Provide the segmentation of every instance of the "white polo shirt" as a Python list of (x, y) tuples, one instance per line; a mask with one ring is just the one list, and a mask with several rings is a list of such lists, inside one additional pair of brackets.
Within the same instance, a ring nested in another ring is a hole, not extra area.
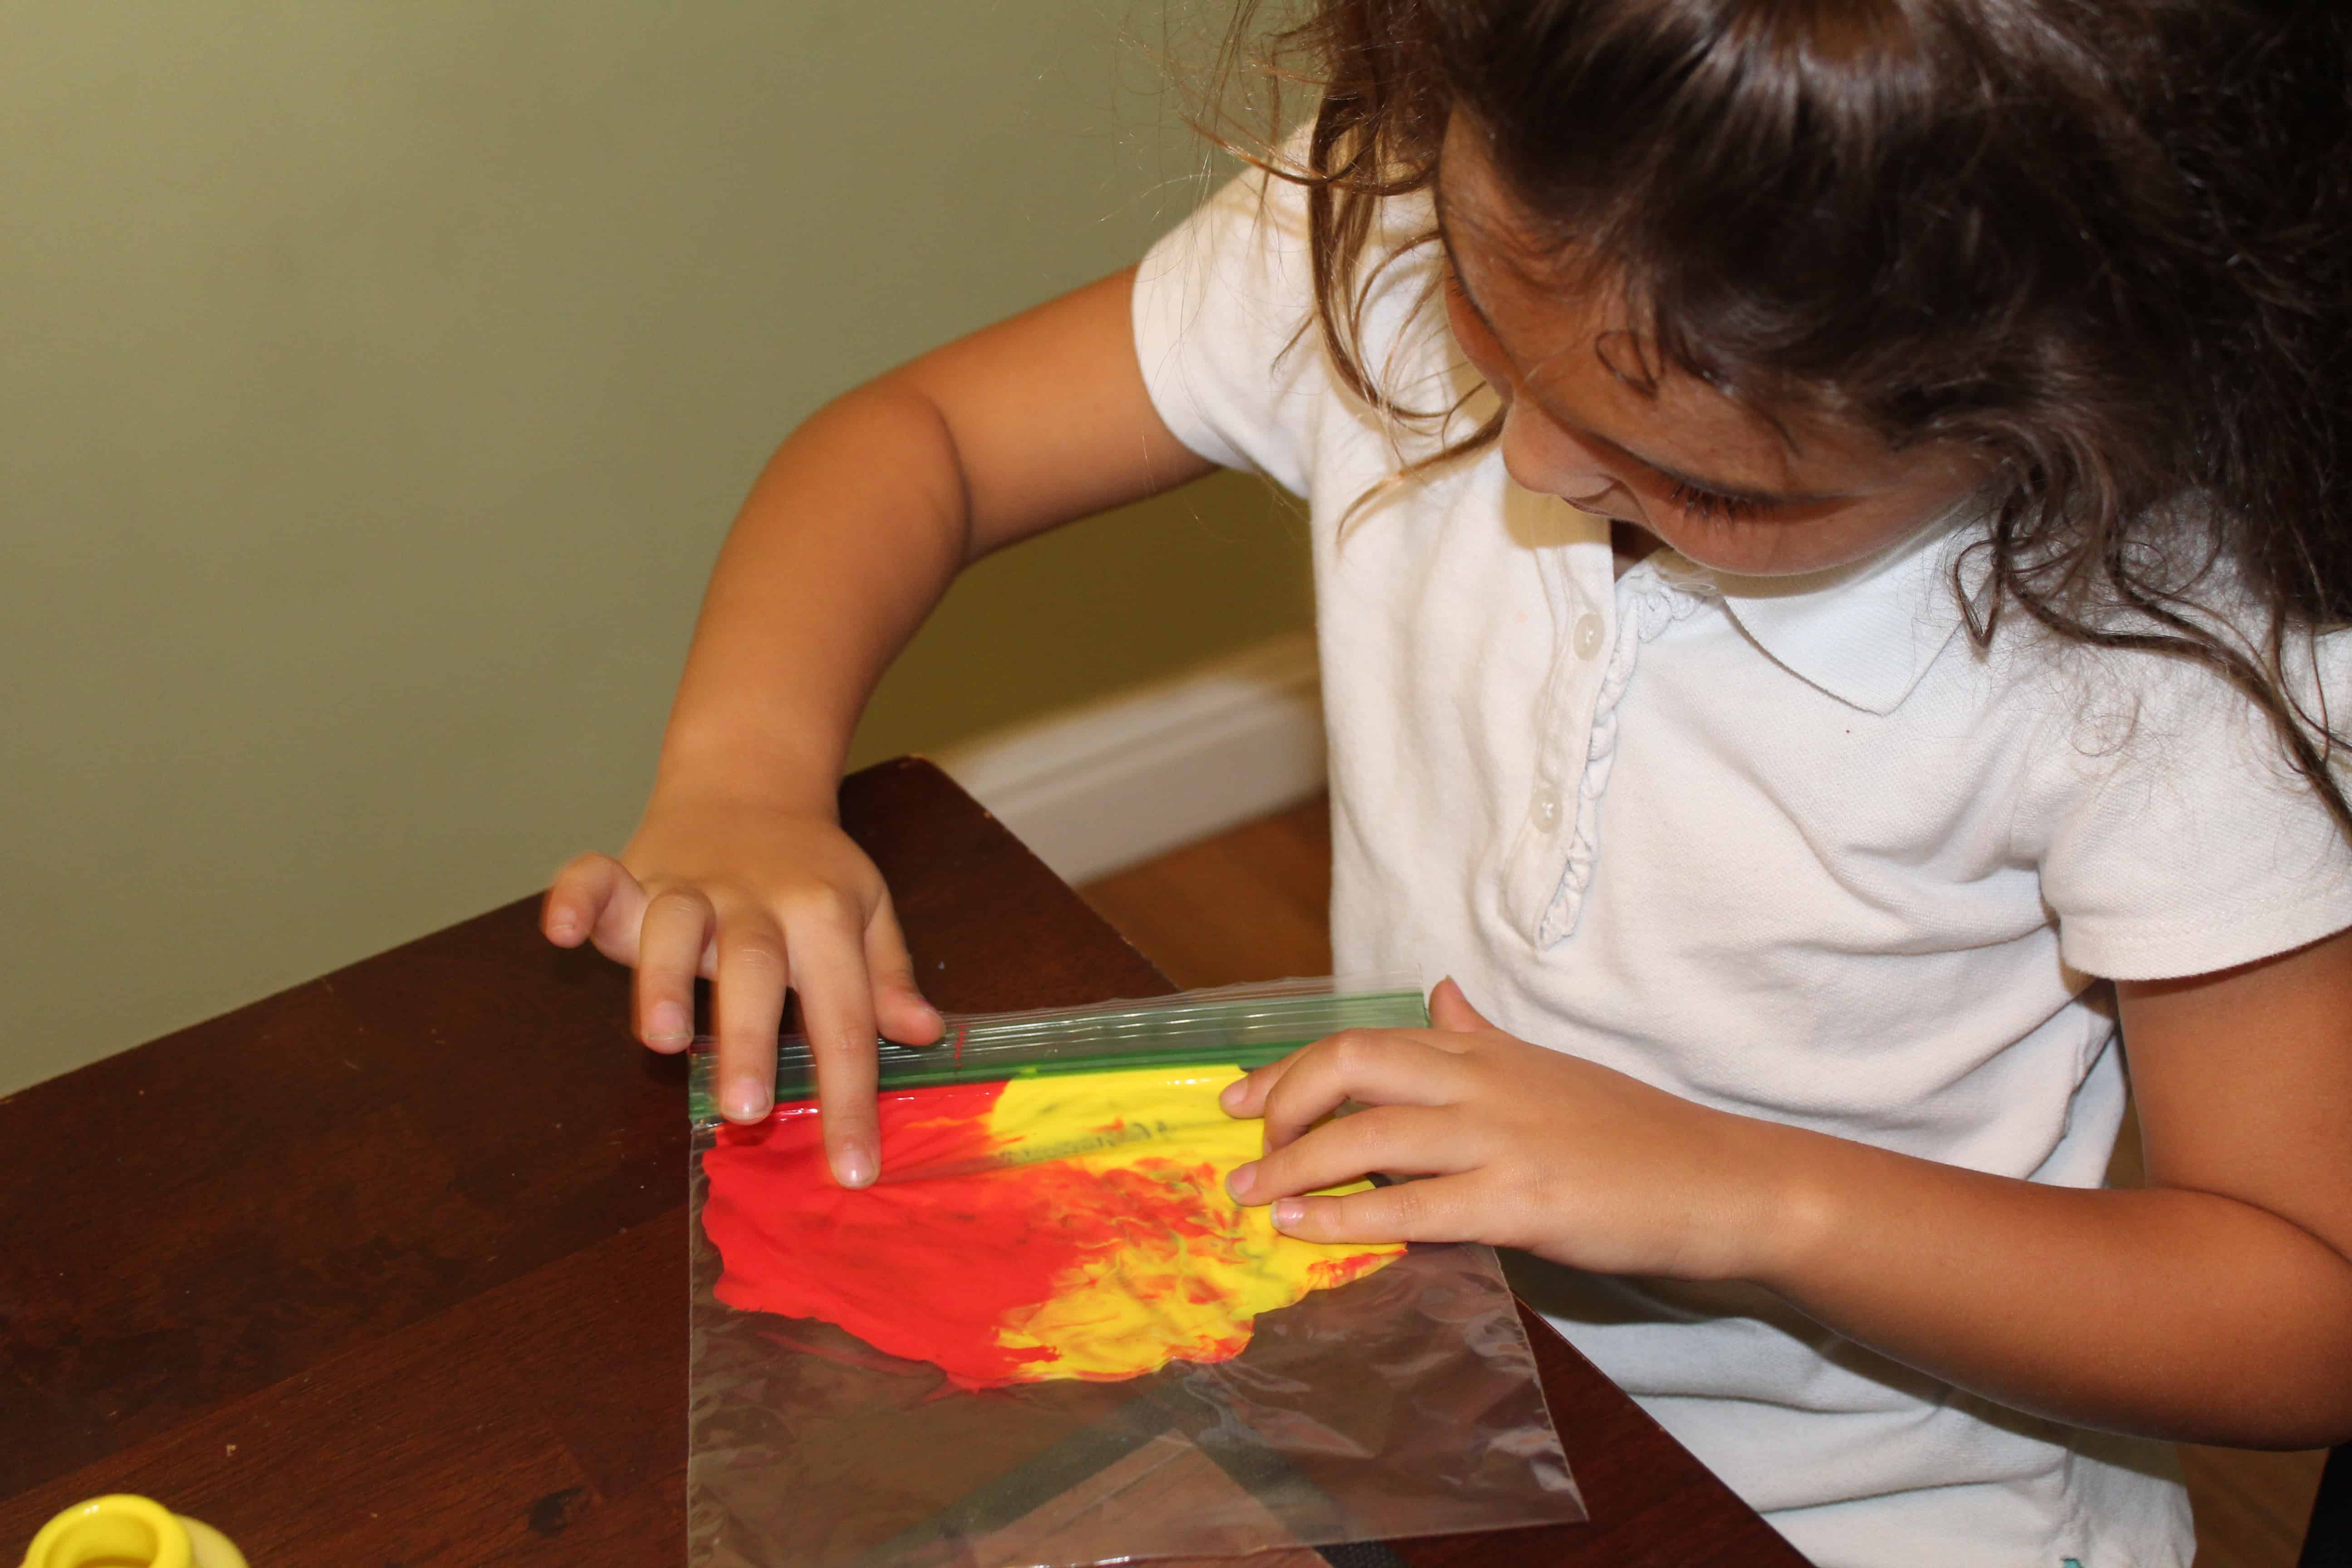
[[(2352, 856), (2246, 706), (2201, 673), (2146, 657), (2091, 656), (2015, 626), (1982, 651), (1965, 634), (1948, 569), (1978, 522), (1941, 519), (1871, 563), (1808, 579), (1736, 579), (1661, 553), (1615, 579), (1606, 522), (1509, 484), (1495, 450), (1391, 489), (1339, 534), (1348, 507), (1431, 442), (1390, 431), (1339, 383), (1312, 326), (1301, 199), (1238, 181), (1150, 251), (1135, 287), (1136, 341), (1155, 405), (1187, 446), (1221, 464), (1259, 469), (1310, 501), (1333, 798), (1335, 960), (1340, 971), (1449, 973), (1498, 1026), (1708, 1104), (1990, 1173), (2082, 1187), (2101, 1184), (2126, 1100), (2109, 979), (2200, 973), (2289, 949), (2352, 924)], [(2169, 1448), (2081, 1432), (1992, 1405), (1841, 1339), (1757, 1289), (1612, 1280), (1518, 1259), (1517, 1283), (1577, 1345), (1808, 1555), (1829, 1568), (2187, 1565), (2193, 1546)], [(1475, 384), (1432, 306), (1416, 312), (1433, 247), (1384, 273), (1367, 310), (1368, 364), (1433, 407)], [(1388, 239), (1426, 224), (1425, 202), (1390, 203)]]

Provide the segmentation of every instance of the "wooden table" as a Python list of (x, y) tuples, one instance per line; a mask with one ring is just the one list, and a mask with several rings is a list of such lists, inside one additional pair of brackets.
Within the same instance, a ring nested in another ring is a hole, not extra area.
[[(626, 973), (587, 950), (562, 952), (541, 940), (527, 900), (0, 1100), (0, 1563), (58, 1508), (107, 1490), (145, 1492), (225, 1529), (264, 1568), (411, 1568), (488, 1563), (656, 1567), (682, 1560), (687, 1313), (683, 1062), (637, 1049), (625, 1033)], [(889, 876), (928, 994), (952, 1011), (1062, 1005), (1168, 992), (1171, 984), (1014, 839), (928, 763), (905, 760), (856, 774), (843, 790), (844, 822)], [(1592, 1524), (1403, 1543), (1416, 1564), (1800, 1565), (1775, 1534), (1548, 1327), (1529, 1317), (1550, 1401)]]

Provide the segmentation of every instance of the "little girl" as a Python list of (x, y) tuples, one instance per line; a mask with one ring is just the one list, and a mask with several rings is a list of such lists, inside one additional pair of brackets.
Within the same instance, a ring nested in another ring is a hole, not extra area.
[[(2336, 462), (2352, 446), (2352, 147), (2335, 7), (2254, 0), (1328, 0), (1286, 43), (1322, 89), (1312, 123), (1124, 272), (930, 354), (837, 400), (785, 441), (750, 499), (716, 570), (645, 820), (622, 858), (581, 858), (549, 895), (547, 934), (634, 963), (645, 1043), (682, 1047), (697, 972), (714, 977), (724, 1107), (740, 1119), (766, 1110), (773, 1031), (789, 985), (821, 1053), (828, 1156), (846, 1185), (876, 1177), (873, 1037), (934, 1037), (879, 876), (835, 825), (834, 791), (855, 716), (880, 672), (963, 563), (1017, 539), (1230, 466), (1257, 468), (1311, 500), (1331, 763), (1337, 965), (1441, 973), (1430, 1030), (1341, 1035), (1234, 1085), (1227, 1109), (1265, 1121), (1266, 1155), (1231, 1173), (1233, 1194), (1311, 1239), (1475, 1238), (1515, 1248), (1520, 1291), (1806, 1553), (1823, 1564), (2186, 1565), (2188, 1513), (2163, 1438), (2300, 1447), (2352, 1436), (2352, 851), (2327, 704), (2344, 700), (2352, 551)], [(2105, 1189), (2129, 1065), (2148, 1184)], [(1345, 1198), (1307, 1195), (1372, 1170), (1426, 1177)]]

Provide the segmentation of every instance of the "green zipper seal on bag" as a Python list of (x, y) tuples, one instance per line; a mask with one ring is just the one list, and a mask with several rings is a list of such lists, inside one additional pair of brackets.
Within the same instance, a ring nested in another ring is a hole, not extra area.
[[(1292, 980), (1182, 992), (1160, 998), (1118, 1000), (1080, 1007), (947, 1016), (940, 1042), (924, 1047), (877, 1040), (878, 1086), (884, 1090), (1097, 1071), (1213, 1064), (1248, 1068), (1272, 1062), (1318, 1039), (1350, 1028), (1427, 1027), (1430, 1019), (1417, 980), (1397, 975)], [(777, 1104), (807, 1100), (816, 1092), (814, 1059), (804, 1035), (781, 1037), (773, 1095)], [(722, 1121), (716, 1101), (714, 1043), (705, 1035), (693, 1045), (688, 1105), (694, 1127), (708, 1130)]]

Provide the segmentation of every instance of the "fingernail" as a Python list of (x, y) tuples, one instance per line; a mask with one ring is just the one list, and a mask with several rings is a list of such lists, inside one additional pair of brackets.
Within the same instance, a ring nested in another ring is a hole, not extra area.
[(574, 935), (577, 928), (570, 917), (557, 917), (549, 923), (548, 931), (551, 938), (559, 941), (567, 941)]
[(722, 1097), (722, 1107), (725, 1115), (731, 1121), (745, 1121), (755, 1120), (763, 1115), (769, 1108), (769, 1091), (755, 1079), (740, 1079), (727, 1087)]
[(1230, 1112), (1237, 1110), (1243, 1101), (1245, 1095), (1248, 1079), (1244, 1078), (1234, 1081), (1220, 1091), (1219, 1101), (1222, 1107)]
[(656, 1005), (652, 1011), (647, 1037), (647, 1044), (665, 1045), (677, 1045), (688, 1042), (692, 1037), (690, 1018), (682, 1005), (674, 1002), (664, 1002)]
[(869, 1186), (876, 1178), (875, 1157), (861, 1148), (852, 1147), (841, 1151), (835, 1163), (835, 1173), (839, 1184), (846, 1188), (858, 1189)]
[(1226, 1179), (1226, 1184), (1229, 1194), (1238, 1198), (1244, 1195), (1255, 1182), (1259, 1162), (1250, 1161), (1235, 1167), (1229, 1173)]
[(1296, 1225), (1303, 1215), (1303, 1201), (1297, 1198), (1286, 1198), (1276, 1201), (1272, 1206), (1271, 1218), (1276, 1228), (1286, 1229)]

